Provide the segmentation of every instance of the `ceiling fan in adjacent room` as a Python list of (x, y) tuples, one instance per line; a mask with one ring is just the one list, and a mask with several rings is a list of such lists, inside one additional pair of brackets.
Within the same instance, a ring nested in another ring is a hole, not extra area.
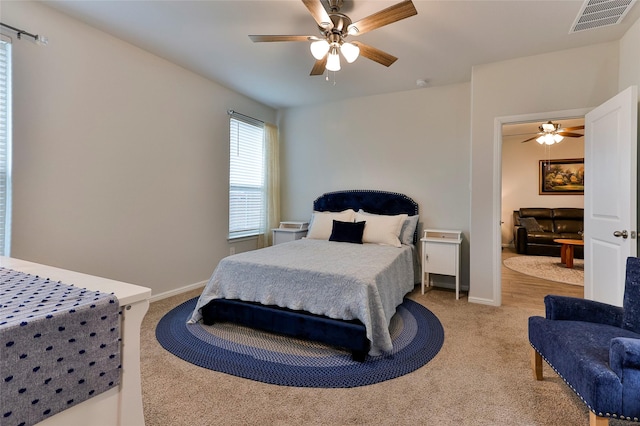
[(585, 136), (579, 133), (575, 133), (576, 130), (584, 130), (584, 125), (571, 127), (561, 128), (559, 123), (554, 123), (551, 121), (542, 124), (538, 127), (540, 131), (534, 136), (521, 142), (524, 143), (535, 139), (539, 144), (552, 145), (563, 140), (564, 137), (568, 137), (577, 138)]
[(339, 12), (344, 0), (328, 0), (329, 11), (325, 8), (321, 0), (301, 0), (308, 9), (318, 25), (320, 36), (304, 35), (249, 35), (250, 39), (255, 42), (311, 41), (310, 50), (316, 61), (309, 75), (322, 75), (325, 70), (334, 71), (340, 71), (340, 53), (350, 63), (354, 62), (360, 55), (388, 67), (396, 61), (396, 57), (374, 47), (358, 41), (346, 42), (347, 37), (360, 35), (417, 14), (417, 11), (411, 0), (406, 0), (401, 2), (354, 22), (346, 15)]

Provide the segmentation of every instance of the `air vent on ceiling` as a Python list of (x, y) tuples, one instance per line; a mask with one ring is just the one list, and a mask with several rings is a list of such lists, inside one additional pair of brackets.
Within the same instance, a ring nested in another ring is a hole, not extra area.
[(636, 0), (586, 0), (581, 9), (569, 32), (572, 33), (617, 24), (621, 22), (624, 17), (634, 4)]

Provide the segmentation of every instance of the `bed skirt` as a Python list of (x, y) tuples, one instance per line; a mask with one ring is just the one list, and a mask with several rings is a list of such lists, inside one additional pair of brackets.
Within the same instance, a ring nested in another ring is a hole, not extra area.
[(340, 320), (275, 306), (266, 306), (258, 303), (227, 299), (214, 299), (202, 308), (203, 321), (205, 325), (211, 325), (216, 322), (231, 322), (254, 328), (298, 338), (319, 342), (346, 349), (351, 351), (353, 359), (360, 362), (364, 361), (370, 349), (370, 343), (366, 336), (366, 329), (363, 323), (358, 320)]

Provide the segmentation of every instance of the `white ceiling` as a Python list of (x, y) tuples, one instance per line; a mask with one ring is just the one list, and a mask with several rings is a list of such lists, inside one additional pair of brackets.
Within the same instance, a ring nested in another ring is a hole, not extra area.
[[(152, 1), (48, 0), (43, 3), (202, 75), (236, 91), (275, 108), (289, 107), (406, 90), (419, 90), (415, 81), (425, 78), (431, 87), (470, 81), (472, 66), (498, 61), (616, 40), (640, 17), (640, 7), (634, 5), (621, 24), (568, 34), (583, 4), (582, 0), (507, 0), (497, 1), (475, 0), (413, 0), (419, 14), (359, 36), (358, 40), (383, 50), (400, 59), (388, 68), (362, 57), (352, 64), (342, 63), (342, 69), (326, 81), (324, 76), (308, 76), (314, 62), (306, 42), (251, 43), (248, 34), (289, 35), (318, 35), (317, 25), (301, 0)], [(398, 2), (383, 0), (346, 0), (341, 11), (355, 21)]]

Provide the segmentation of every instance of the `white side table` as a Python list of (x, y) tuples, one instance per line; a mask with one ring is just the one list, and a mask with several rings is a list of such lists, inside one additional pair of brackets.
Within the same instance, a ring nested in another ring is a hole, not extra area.
[(306, 236), (308, 230), (306, 229), (277, 228), (272, 230), (273, 234), (273, 245), (275, 245), (300, 239)]
[(460, 269), (460, 250), (462, 239), (462, 231), (456, 230), (446, 230), (424, 229), (423, 239), (421, 237), (422, 275), (422, 295), (425, 291), (425, 286), (432, 286), (428, 274), (437, 274), (455, 276), (456, 296), (456, 300), (459, 300), (460, 285), (459, 281)]

